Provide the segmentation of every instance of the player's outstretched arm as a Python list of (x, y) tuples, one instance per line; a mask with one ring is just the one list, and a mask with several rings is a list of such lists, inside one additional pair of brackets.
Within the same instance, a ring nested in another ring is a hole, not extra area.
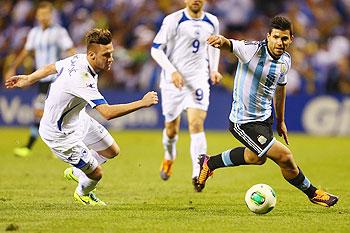
[(13, 76), (6, 80), (5, 83), (6, 88), (22, 88), (27, 87), (33, 84), (41, 79), (46, 77), (49, 75), (57, 73), (56, 68), (54, 64), (50, 64), (43, 67), (37, 70), (36, 71), (29, 75), (19, 75)]
[(221, 35), (212, 35), (207, 39), (207, 43), (212, 46), (216, 48), (217, 48), (230, 51), (232, 50), (230, 40)]
[(19, 54), (15, 59), (13, 63), (9, 68), (4, 75), (5, 80), (9, 79), (10, 77), (15, 76), (17, 67), (21, 64), (22, 64), (25, 58), (32, 52), (26, 49), (22, 49), (22, 50)]
[(105, 119), (109, 120), (115, 118), (120, 117), (140, 109), (142, 108), (149, 107), (158, 103), (158, 96), (156, 92), (152, 91), (144, 95), (144, 97), (140, 100), (125, 104), (121, 104), (111, 105), (105, 104), (99, 105), (95, 108)]

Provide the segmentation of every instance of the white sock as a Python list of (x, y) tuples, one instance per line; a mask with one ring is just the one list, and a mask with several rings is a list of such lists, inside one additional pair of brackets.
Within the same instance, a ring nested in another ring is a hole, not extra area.
[(168, 160), (175, 160), (176, 156), (176, 143), (178, 140), (178, 135), (177, 135), (173, 138), (170, 139), (167, 135), (166, 133), (166, 129), (163, 129), (163, 140), (162, 138), (163, 145), (165, 152), (165, 159)]
[(98, 181), (93, 180), (85, 176), (80, 178), (79, 181), (78, 185), (76, 189), (77, 194), (81, 196), (82, 195), (88, 195), (89, 193), (90, 192), (95, 189), (96, 185), (97, 185)]
[(72, 166), (73, 171), (73, 175), (79, 178), (77, 179), (79, 180), (83, 177), (87, 177), (85, 173), (81, 170), (79, 168), (73, 167)]
[(99, 165), (100, 165), (106, 162), (107, 160), (107, 158), (99, 154), (94, 150), (90, 149), (90, 151), (92, 155), (97, 161)]
[(193, 170), (192, 174), (192, 178), (197, 177), (198, 177), (199, 173), (200, 167), (198, 163), (198, 156), (202, 154), (206, 154), (207, 152), (207, 143), (206, 139), (205, 132), (201, 132), (199, 133), (191, 134), (190, 137), (191, 137), (190, 150), (192, 162)]

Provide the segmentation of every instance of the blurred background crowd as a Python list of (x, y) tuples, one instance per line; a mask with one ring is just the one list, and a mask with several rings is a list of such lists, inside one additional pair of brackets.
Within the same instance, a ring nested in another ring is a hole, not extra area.
[[(253, 40), (261, 40), (265, 38), (268, 27), (269, 18), (280, 13), (291, 19), (294, 25), (295, 36), (293, 44), (289, 50), (292, 56), (292, 69), (289, 74), (287, 90), (290, 95), (299, 93), (316, 94), (338, 93), (350, 95), (350, 0), (295, 0), (291, 1), (277, 0), (206, 0), (206, 11), (212, 13), (217, 16), (220, 22), (220, 33), (230, 38)], [(53, 1), (55, 8), (54, 21), (67, 29), (78, 52), (85, 52), (84, 37), (86, 31), (93, 27), (109, 28), (114, 35), (115, 59), (112, 70), (100, 75), (100, 88), (123, 88), (131, 91), (140, 90), (157, 89), (160, 69), (150, 56), (150, 50), (153, 39), (160, 27), (164, 16), (185, 7), (183, 0), (71, 0), (58, 0)], [(24, 0), (1, 0), (0, 7), (0, 74), (2, 79), (7, 68), (22, 49), (28, 32), (35, 24), (35, 9), (38, 1)], [(220, 61), (220, 71), (225, 77), (220, 87), (224, 91), (231, 91), (237, 61), (230, 53), (222, 53)], [(34, 67), (34, 59), (28, 58), (16, 73), (30, 73)]]

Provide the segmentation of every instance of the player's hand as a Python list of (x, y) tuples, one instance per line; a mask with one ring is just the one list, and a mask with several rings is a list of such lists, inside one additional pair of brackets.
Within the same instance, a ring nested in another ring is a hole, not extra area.
[(212, 71), (211, 74), (211, 78), (210, 78), (211, 80), (213, 85), (215, 85), (219, 83), (220, 83), (220, 82), (223, 77), (218, 71)]
[(184, 81), (182, 75), (177, 71), (173, 72), (171, 75), (172, 81), (175, 86), (180, 89), (183, 87), (184, 83)]
[(142, 101), (145, 107), (149, 107), (158, 103), (158, 97), (157, 92), (153, 91), (149, 91), (151, 92), (146, 93), (142, 99)]
[(222, 47), (225, 41), (225, 38), (223, 36), (219, 35), (212, 35), (207, 39), (207, 43), (212, 46), (216, 48), (218, 48)]
[(6, 80), (5, 83), (6, 88), (22, 88), (30, 86), (32, 83), (28, 75), (15, 75), (17, 76), (13, 76)]
[(287, 132), (287, 128), (285, 123), (284, 121), (282, 122), (277, 122), (277, 124), (276, 128), (279, 136), (283, 136), (284, 140), (288, 146), (289, 144)]

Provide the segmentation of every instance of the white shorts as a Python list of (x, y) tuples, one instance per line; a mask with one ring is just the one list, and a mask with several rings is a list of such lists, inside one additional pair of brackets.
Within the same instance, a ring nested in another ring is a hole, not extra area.
[(50, 148), (53, 152), (56, 155), (62, 160), (80, 169), (88, 174), (95, 170), (98, 165), (97, 160), (91, 155), (90, 149), (97, 151), (105, 150), (113, 144), (114, 140), (108, 131), (102, 125), (92, 118), (88, 118), (84, 123), (84, 129), (83, 129), (85, 137), (84, 139), (70, 145), (63, 142), (60, 146), (57, 142), (57, 140), (53, 141), (44, 139), (43, 140)]
[(200, 82), (193, 82), (183, 87), (181, 90), (175, 87), (174, 84), (163, 85), (161, 88), (161, 92), (162, 112), (165, 118), (165, 122), (170, 122), (174, 120), (181, 114), (184, 109), (191, 108), (200, 109), (204, 111), (207, 111), (209, 104), (210, 87), (208, 81), (202, 81)]

